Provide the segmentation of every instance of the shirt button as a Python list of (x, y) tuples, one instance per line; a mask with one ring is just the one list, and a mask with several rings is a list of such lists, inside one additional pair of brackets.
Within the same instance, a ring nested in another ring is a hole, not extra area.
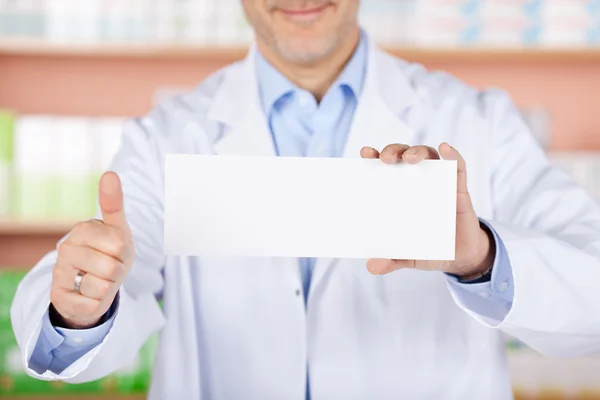
[(297, 290), (295, 292), (296, 296), (300, 296), (301, 293), (299, 289), (295, 289)]
[(80, 337), (77, 337), (73, 338), (73, 341), (78, 344), (82, 343), (84, 340), (84, 339)]
[(480, 296), (484, 298), (488, 298), (490, 297), (490, 293), (486, 292), (482, 292), (484, 291), (478, 293), (479, 295)]
[(503, 281), (498, 287), (498, 290), (501, 292), (503, 292), (507, 290), (509, 285), (507, 281)]

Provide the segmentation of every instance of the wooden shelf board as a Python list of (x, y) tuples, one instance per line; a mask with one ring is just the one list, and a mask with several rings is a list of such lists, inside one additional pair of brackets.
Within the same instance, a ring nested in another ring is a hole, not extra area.
[(555, 49), (533, 48), (516, 48), (512, 49), (492, 48), (477, 48), (477, 47), (457, 49), (447, 48), (405, 48), (383, 47), (383, 49), (398, 57), (412, 61), (429, 62), (506, 62), (532, 62), (536, 63), (541, 62), (564, 62), (568, 63), (577, 62), (600, 62), (600, 49)]
[(136, 44), (88, 43), (72, 43), (50, 42), (32, 39), (0, 39), (0, 55), (27, 56), (88, 57), (111, 58), (161, 58), (169, 59), (173, 58), (200, 59), (221, 59), (226, 60), (243, 58), (247, 51), (244, 47), (214, 47), (189, 44), (163, 44), (141, 43)]
[[(0, 56), (38, 56), (71, 57), (127, 58), (190, 59), (233, 60), (243, 58), (247, 52), (247, 47), (243, 46), (224, 47), (220, 46), (207, 46), (192, 44), (161, 44), (145, 43), (133, 44), (89, 43), (71, 43), (51, 42), (35, 39), (18, 39), (0, 38)], [(535, 62), (540, 61), (546, 62), (557, 61), (563, 62), (586, 61), (600, 61), (600, 48), (562, 49), (527, 48), (505, 49), (499, 48), (495, 49), (474, 47), (458, 49), (448, 48), (423, 48), (395, 46), (382, 46), (385, 50), (392, 54), (409, 60), (430, 61), (519, 61)]]
[(70, 231), (75, 223), (71, 221), (22, 221), (14, 219), (0, 219), (0, 235), (47, 235), (63, 235)]

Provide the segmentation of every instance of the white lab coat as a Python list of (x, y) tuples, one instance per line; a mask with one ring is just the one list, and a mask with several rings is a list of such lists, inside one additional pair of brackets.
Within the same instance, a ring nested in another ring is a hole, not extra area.
[[(551, 167), (506, 95), (497, 91), (479, 92), (442, 73), (428, 73), (423, 67), (396, 59), (370, 47), (367, 76), (344, 154), (355, 158), (364, 144), (379, 148), (391, 143), (436, 145), (447, 140), (462, 152), (468, 164), (469, 187), (478, 216), (490, 222), (505, 244), (513, 269), (515, 293), (511, 312), (498, 320), (479, 313), (482, 297), (468, 307), (451, 290), (443, 273), (405, 270), (384, 277), (368, 274), (364, 261), (319, 259), (314, 270), (307, 309), (297, 291), (302, 288), (297, 261), (290, 259), (224, 259), (167, 257), (163, 255), (163, 194), (164, 162), (166, 153), (199, 153), (274, 156), (274, 148), (258, 96), (252, 50), (246, 60), (217, 72), (193, 92), (165, 103), (148, 115), (128, 125), (114, 167), (123, 180), (127, 213), (136, 242), (136, 262), (120, 293), (120, 305), (113, 328), (104, 341), (58, 376), (47, 371), (40, 379), (62, 379), (70, 383), (98, 379), (130, 361), (150, 335), (162, 329), (150, 395), (151, 399), (305, 399), (306, 367), (308, 362), (312, 400), (347, 399), (512, 399), (502, 333), (512, 334), (548, 356), (572, 356), (600, 353), (600, 206), (560, 171)], [(21, 283), (11, 311), (14, 327), (25, 365), (37, 341), (42, 317), (48, 307), (51, 273), (56, 257), (55, 251), (44, 258)], [(203, 278), (199, 287), (191, 286), (190, 271), (196, 267)], [(157, 293), (164, 294), (164, 311), (154, 298)]]

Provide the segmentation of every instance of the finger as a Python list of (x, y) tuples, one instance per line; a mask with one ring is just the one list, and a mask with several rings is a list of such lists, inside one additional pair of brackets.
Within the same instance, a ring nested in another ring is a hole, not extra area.
[(99, 300), (80, 295), (72, 291), (68, 291), (60, 288), (51, 290), (51, 302), (60, 315), (64, 318), (70, 320), (76, 320), (82, 322), (93, 320), (102, 315), (102, 302)]
[(107, 172), (101, 178), (99, 186), (99, 201), (102, 214), (103, 220), (106, 225), (115, 227), (129, 233), (129, 226), (126, 219), (124, 208), (123, 192), (121, 182), (117, 174), (113, 172)]
[(446, 261), (424, 260), (411, 260), (389, 259), (372, 259), (367, 261), (367, 267), (368, 271), (374, 274), (379, 275), (389, 274), (390, 273), (402, 269), (414, 269), (426, 271), (436, 271), (443, 270), (447, 262)]
[(417, 261), (413, 260), (403, 260), (381, 259), (372, 259), (367, 262), (367, 269), (372, 273), (376, 275), (383, 275), (388, 274), (401, 269), (413, 269), (417, 268)]
[(107, 280), (101, 279), (92, 274), (85, 274), (82, 278), (80, 289), (80, 294), (86, 297), (103, 301), (109, 298), (113, 299), (117, 291), (119, 286), (115, 283)]
[(437, 150), (433, 148), (428, 146), (421, 145), (419, 146), (414, 146), (410, 148), (403, 153), (402, 160), (410, 164), (416, 164), (422, 161), (427, 159), (431, 159), (436, 160), (440, 158), (439, 154)]
[[(91, 273), (85, 273), (82, 278), (79, 290), (80, 294), (86, 297), (99, 300), (104, 300), (115, 295), (118, 289), (117, 283), (115, 282), (99, 278)], [(75, 292), (75, 281), (77, 274), (81, 271), (77, 268), (69, 266), (62, 266), (55, 269), (53, 276), (53, 280), (58, 286), (66, 291), (70, 291)]]
[(380, 154), (380, 158), (384, 163), (389, 164), (394, 164), (400, 162), (402, 158), (403, 153), (411, 147), (403, 144), (390, 144), (383, 149)]
[(127, 270), (124, 264), (124, 260), (128, 259), (127, 251), (119, 238), (113, 238), (103, 233), (102, 235), (96, 235), (84, 240), (80, 243), (74, 243), (71, 241), (66, 241), (61, 244), (58, 249), (58, 258), (59, 262), (95, 275), (101, 278), (115, 282), (120, 281), (125, 277)]
[(117, 228), (106, 225), (101, 221), (93, 220), (92, 221), (80, 222), (76, 224), (68, 238), (64, 243), (78, 245), (76, 246), (90, 247), (104, 254), (114, 257), (123, 262), (131, 259), (133, 255), (131, 252), (132, 246), (129, 245), (131, 241), (130, 235)]
[(439, 151), (444, 160), (457, 160), (457, 189), (458, 193), (468, 193), (467, 180), (467, 175), (466, 162), (458, 151), (453, 147), (447, 143), (443, 142), (439, 147)]
[(361, 150), (360, 154), (362, 158), (372, 159), (376, 159), (379, 158), (380, 154), (377, 150), (371, 147), (364, 146)]
[(393, 260), (384, 259), (378, 258), (374, 258), (367, 261), (367, 270), (374, 275), (383, 275), (388, 274), (396, 270), (396, 266)]

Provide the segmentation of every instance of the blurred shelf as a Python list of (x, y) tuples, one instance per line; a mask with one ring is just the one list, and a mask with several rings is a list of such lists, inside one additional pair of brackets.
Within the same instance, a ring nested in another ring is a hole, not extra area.
[(0, 219), (0, 267), (5, 268), (31, 268), (45, 255), (49, 252), (55, 249), (59, 240), (70, 231), (75, 223), (74, 221), (38, 221), (32, 220), (23, 221), (15, 219)]
[(564, 62), (568, 63), (579, 62), (600, 62), (600, 48), (596, 49), (572, 49), (528, 48), (503, 49), (501, 48), (476, 48), (478, 47), (456, 49), (448, 48), (404, 48), (382, 47), (392, 55), (411, 61), (428, 62), (529, 62), (537, 63), (541, 62), (546, 63)]
[(247, 52), (247, 48), (237, 46), (231, 47), (204, 46), (189, 44), (163, 44), (141, 43), (136, 44), (88, 43), (71, 43), (51, 42), (33, 39), (12, 39), (0, 38), (0, 56), (41, 56), (111, 58), (150, 58), (169, 59), (173, 58), (222, 60), (239, 59), (243, 58)]
[(70, 231), (75, 223), (71, 221), (22, 221), (15, 219), (0, 219), (0, 236), (7, 236), (16, 235), (20, 236), (27, 235), (37, 236), (44, 235), (54, 236), (59, 235), (63, 235)]
[[(0, 56), (33, 56), (111, 58), (189, 59), (234, 60), (243, 58), (247, 52), (247, 47), (243, 46), (222, 47), (218, 46), (207, 46), (191, 44), (163, 44), (141, 43), (137, 44), (85, 43), (72, 43), (50, 42), (37, 39), (24, 39), (0, 38)], [(448, 48), (416, 48), (397, 46), (382, 46), (385, 50), (396, 56), (410, 60), (422, 61), (490, 61), (565, 62), (595, 61), (600, 62), (600, 48), (562, 49), (527, 48), (507, 49), (499, 48), (495, 49), (474, 47), (458, 49)]]

